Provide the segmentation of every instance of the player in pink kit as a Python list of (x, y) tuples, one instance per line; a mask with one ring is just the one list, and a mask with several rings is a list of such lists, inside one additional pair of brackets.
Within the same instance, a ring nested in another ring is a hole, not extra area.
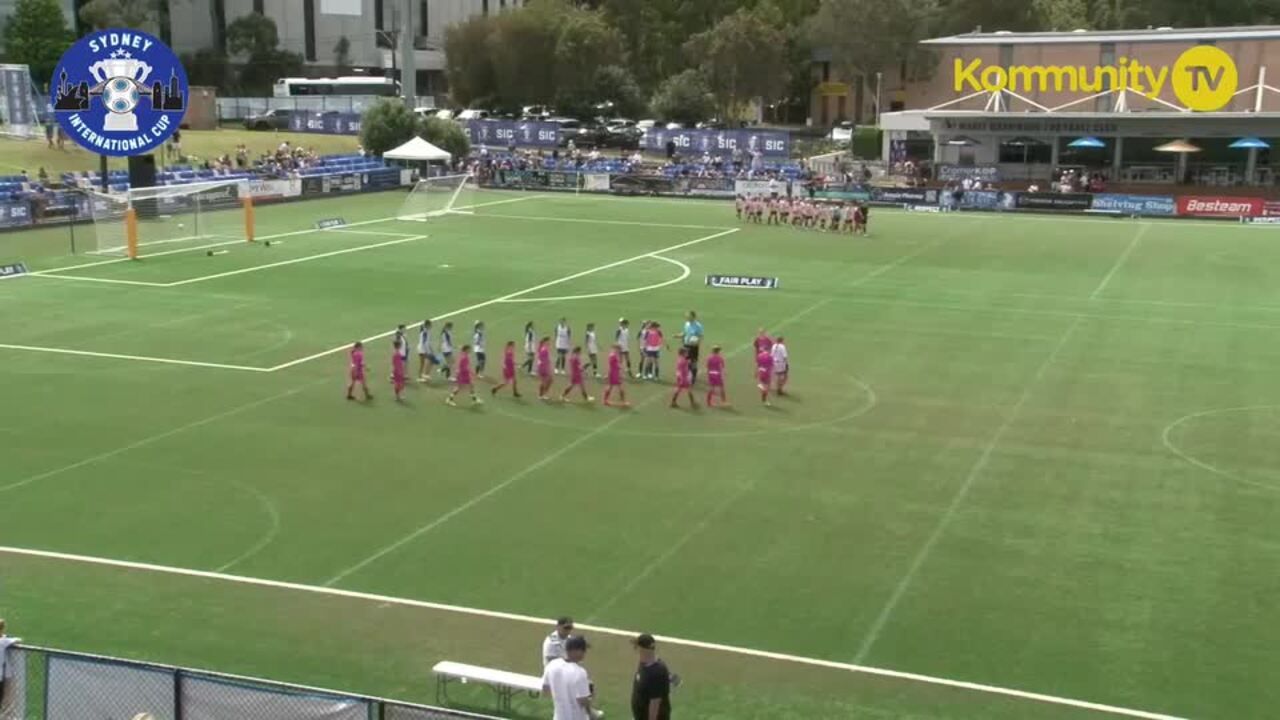
[(758, 329), (758, 333), (753, 342), (754, 349), (757, 354), (761, 352), (769, 352), (773, 346), (773, 341), (767, 334), (763, 327)]
[(544, 336), (540, 341), (537, 348), (535, 369), (539, 380), (538, 396), (540, 400), (546, 401), (553, 382), (553, 372), (551, 360), (550, 338)]
[(516, 370), (516, 345), (515, 341), (509, 341), (505, 344), (503, 359), (502, 374), (503, 382), (491, 389), (491, 394), (495, 395), (502, 389), (508, 385), (512, 386), (512, 393), (515, 398), (521, 398), (518, 388)]
[(574, 346), (569, 356), (568, 361), (570, 379), (569, 384), (561, 394), (561, 401), (567, 401), (569, 395), (576, 387), (580, 392), (584, 402), (591, 402), (595, 399), (589, 396), (585, 388), (582, 357), (582, 350), (581, 346)]
[(403, 340), (398, 337), (393, 342), (392, 369), (392, 381), (395, 397), (398, 402), (403, 400), (402, 394), (405, 386), (406, 378), (406, 359), (402, 351), (401, 347)]
[(684, 347), (678, 351), (676, 371), (676, 388), (671, 399), (670, 408), (678, 408), (678, 399), (682, 393), (688, 395), (691, 409), (696, 409), (698, 405), (691, 390), (692, 384), (691, 369), (687, 351)]
[(620, 344), (615, 344), (612, 349), (607, 359), (608, 374), (607, 379), (607, 386), (602, 400), (603, 406), (611, 406), (610, 399), (616, 389), (621, 399), (620, 407), (629, 407), (631, 403), (627, 402), (623, 381), (622, 360), (621, 356), (622, 350)]
[(724, 371), (725, 363), (721, 346), (713, 346), (711, 353), (706, 362), (707, 376), (709, 387), (706, 397), (706, 404), (711, 408), (714, 404), (714, 398), (718, 396), (722, 406), (730, 407), (724, 384)]
[(756, 360), (758, 389), (760, 390), (762, 403), (767, 406), (771, 404), (769, 401), (769, 393), (772, 380), (773, 360), (773, 356), (769, 350), (757, 351)]
[(363, 346), (362, 342), (357, 341), (352, 346), (350, 354), (349, 383), (346, 396), (348, 400), (355, 400), (353, 392), (357, 383), (362, 387), (365, 401), (371, 400), (372, 396), (366, 383)]
[(472, 346), (468, 344), (463, 346), (461, 350), (461, 355), (454, 373), (455, 384), (446, 400), (447, 405), (456, 406), (455, 399), (459, 392), (465, 388), (470, 394), (473, 405), (482, 404), (482, 400), (476, 394), (473, 383)]

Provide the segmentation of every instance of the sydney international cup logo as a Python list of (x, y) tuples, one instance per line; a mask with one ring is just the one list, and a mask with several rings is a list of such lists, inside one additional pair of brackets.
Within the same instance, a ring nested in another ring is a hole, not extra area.
[(177, 57), (159, 39), (141, 31), (117, 29), (96, 32), (81, 39), (65, 52), (55, 72), (55, 82), (51, 90), (51, 101), (59, 123), (74, 140), (91, 151), (114, 156), (145, 154), (157, 150), (179, 127), (187, 104), (188, 90), (185, 71)]

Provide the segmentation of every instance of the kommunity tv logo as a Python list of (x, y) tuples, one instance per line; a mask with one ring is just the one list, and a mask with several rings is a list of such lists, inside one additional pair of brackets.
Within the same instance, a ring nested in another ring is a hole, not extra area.
[(1144, 64), (1139, 58), (1119, 57), (1115, 64), (1090, 66), (1080, 65), (985, 65), (981, 59), (965, 60), (958, 58), (954, 60), (954, 88), (957, 93), (985, 91), (992, 92), (1006, 90), (1019, 93), (1058, 91), (1101, 93), (1108, 90), (1127, 90), (1151, 97), (1159, 97), (1166, 87), (1171, 87), (1175, 96), (1189, 110), (1204, 112), (1216, 111), (1226, 106), (1238, 89), (1238, 75), (1235, 62), (1226, 52), (1214, 46), (1197, 45), (1181, 53), (1172, 66)]

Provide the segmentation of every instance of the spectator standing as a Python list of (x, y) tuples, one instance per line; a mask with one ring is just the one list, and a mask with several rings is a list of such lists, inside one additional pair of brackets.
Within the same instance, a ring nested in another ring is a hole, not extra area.
[(543, 693), (551, 697), (554, 708), (553, 720), (595, 720), (603, 717), (603, 712), (593, 708), (593, 691), (589, 675), (581, 663), (589, 646), (583, 636), (573, 635), (564, 642), (565, 657), (552, 660), (545, 668), (542, 679)]
[(632, 641), (640, 660), (634, 678), (631, 701), (633, 720), (670, 720), (671, 716), (670, 692), (672, 683), (671, 673), (665, 663), (656, 656), (656, 640), (651, 634), (646, 633), (638, 636)]
[(573, 620), (569, 617), (565, 616), (558, 619), (555, 628), (544, 640), (542, 646), (542, 663), (545, 668), (552, 660), (565, 658), (565, 643), (572, 634), (574, 627)]
[(4, 707), (4, 701), (7, 682), (6, 679), (6, 658), (9, 647), (21, 642), (21, 638), (13, 637), (6, 635), (6, 627), (4, 618), (0, 618), (0, 708)]

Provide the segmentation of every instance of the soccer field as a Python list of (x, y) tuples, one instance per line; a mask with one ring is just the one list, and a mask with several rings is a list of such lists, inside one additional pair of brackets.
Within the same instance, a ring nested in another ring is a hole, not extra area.
[[(609, 716), (624, 717), (633, 661), (619, 628), (698, 642), (663, 641), (661, 652), (685, 682), (673, 699), (681, 718), (1067, 718), (1107, 716), (1268, 717), (1280, 701), (1275, 650), (1280, 634), (1280, 232), (1267, 226), (988, 214), (915, 214), (873, 209), (870, 238), (738, 224), (729, 203), (493, 192), (476, 194), (474, 213), (418, 222), (398, 221), (403, 192), (258, 207), (258, 242), (122, 262), (66, 253), (65, 230), (0, 235), (0, 262), (23, 261), (42, 273), (0, 283), (0, 615), (27, 641), (414, 700), (435, 701), (429, 667), (442, 658), (537, 673), (543, 617), (572, 614), (595, 644), (587, 663)], [(390, 400), (390, 332), (397, 323), (451, 318), (461, 345), (475, 320), (487, 323), (492, 376), (503, 344), (532, 320), (544, 335), (565, 315), (579, 337), (589, 321), (609, 340), (619, 317), (659, 320), (674, 335), (686, 309), (698, 310), (710, 343), (724, 346), (732, 409), (668, 410), (668, 382), (631, 382), (632, 410), (539, 402), (523, 376), (524, 397), (447, 408), (445, 383), (411, 387), (403, 406)], [(764, 409), (753, 394), (750, 342), (759, 325), (786, 336), (792, 359), (791, 395)], [(346, 346), (367, 337), (374, 402), (345, 402)], [(711, 289), (706, 274), (778, 276), (778, 290)], [(454, 698), (483, 711), (492, 700), (482, 688), (465, 688)], [(523, 717), (549, 717), (545, 700), (518, 701)], [(346, 228), (313, 231), (317, 218), (344, 217)], [(928, 677), (863, 673), (856, 664)]]

